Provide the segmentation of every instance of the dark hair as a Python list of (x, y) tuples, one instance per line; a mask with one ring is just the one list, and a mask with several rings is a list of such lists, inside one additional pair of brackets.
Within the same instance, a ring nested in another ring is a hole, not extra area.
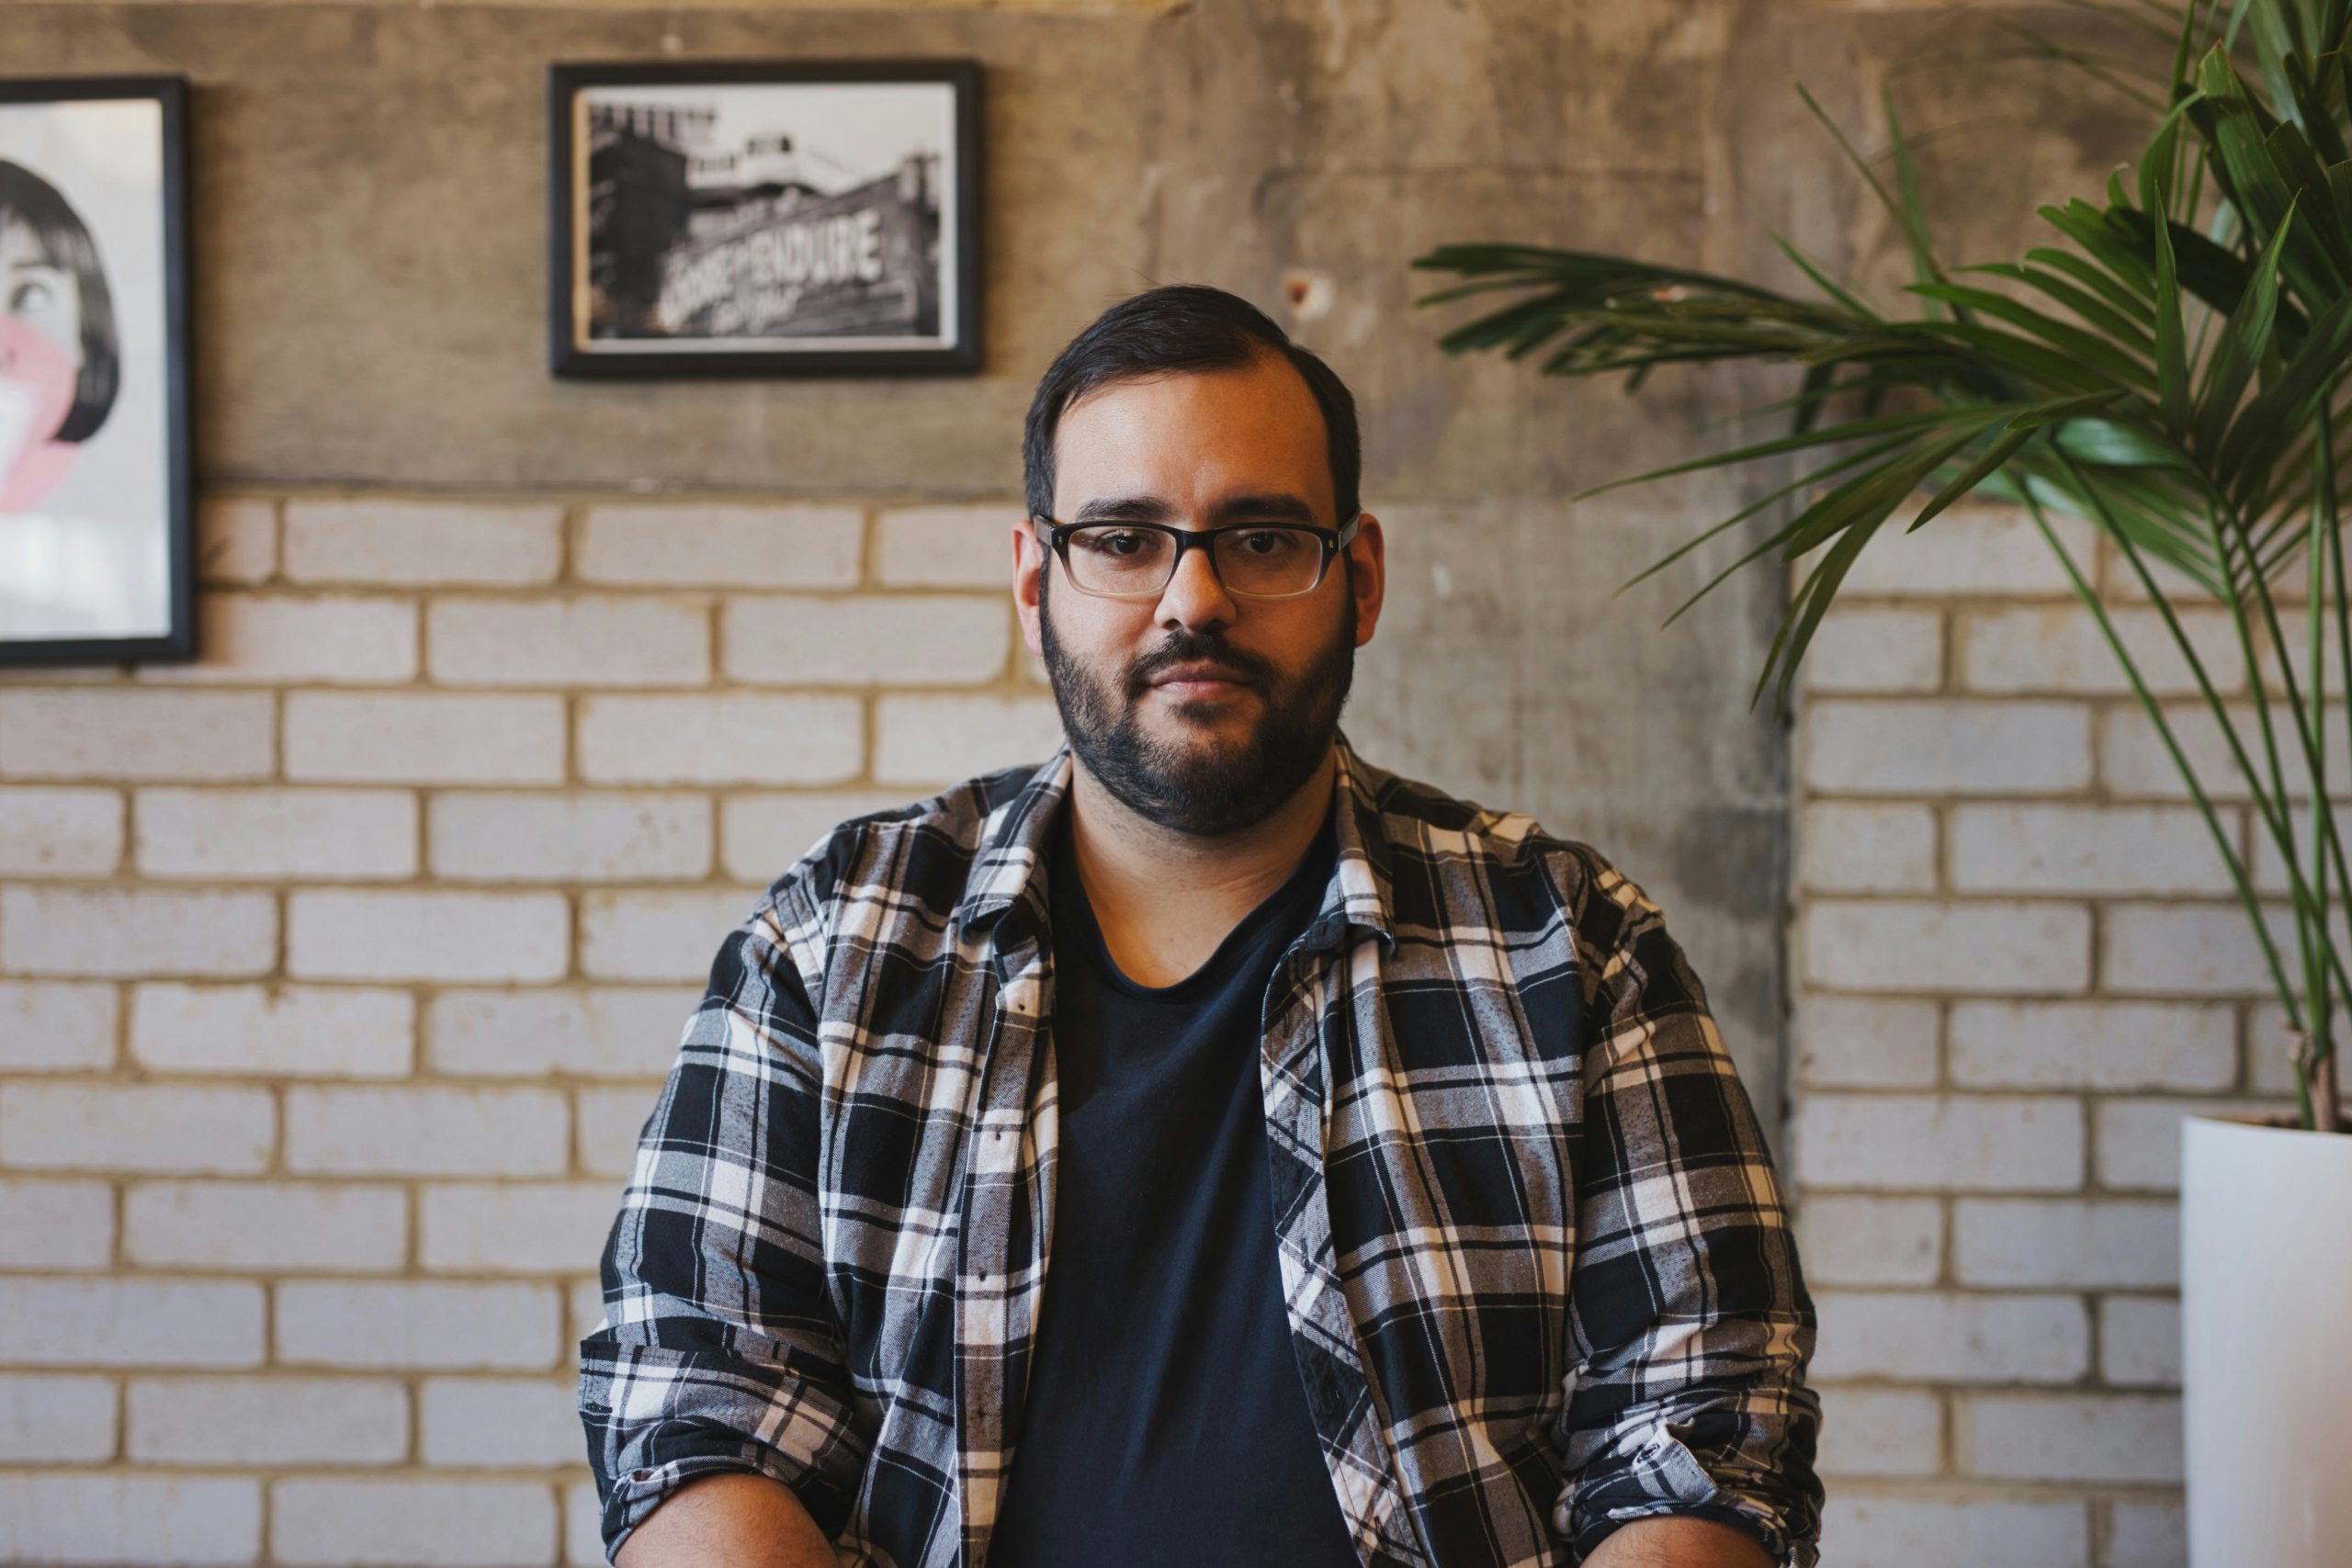
[(1211, 286), (1180, 285), (1157, 288), (1114, 304), (1066, 346), (1042, 377), (1026, 417), (1023, 447), (1025, 504), (1031, 516), (1045, 517), (1053, 512), (1055, 442), (1062, 414), (1072, 401), (1110, 382), (1155, 375), (1241, 368), (1268, 355), (1283, 357), (1301, 375), (1322, 413), (1336, 513), (1334, 525), (1343, 523), (1358, 510), (1361, 467), (1360, 435), (1352, 396), (1335, 372), (1317, 355), (1294, 344), (1275, 321), (1240, 297)]
[(98, 431), (107, 416), (118, 392), (119, 367), (115, 313), (96, 244), (83, 219), (50, 183), (18, 164), (0, 159), (0, 228), (13, 221), (27, 226), (51, 264), (76, 276), (79, 303), (81, 359), (74, 400), (51, 440), (78, 443)]

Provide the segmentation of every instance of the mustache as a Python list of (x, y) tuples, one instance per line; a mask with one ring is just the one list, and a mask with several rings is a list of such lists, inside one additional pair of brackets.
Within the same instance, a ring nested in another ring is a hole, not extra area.
[(1125, 692), (1130, 700), (1141, 698), (1159, 673), (1182, 663), (1207, 661), (1238, 671), (1255, 683), (1268, 686), (1278, 685), (1277, 671), (1269, 660), (1232, 646), (1221, 637), (1181, 630), (1154, 650), (1137, 659), (1129, 668)]

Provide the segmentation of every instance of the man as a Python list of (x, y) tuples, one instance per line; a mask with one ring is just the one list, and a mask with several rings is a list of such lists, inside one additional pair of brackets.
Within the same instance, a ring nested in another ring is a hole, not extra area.
[(603, 1261), (607, 1325), (583, 1341), (580, 1402), (619, 1568), (693, 1563), (1020, 1568), (1238, 1564), (1750, 1568), (1815, 1561), (1817, 1403), (1802, 1382), (1815, 1325), (1764, 1142), (1704, 1001), (1657, 907), (1590, 847), (1389, 775), (1357, 757), (1337, 728), (1353, 662), (1383, 605), (1383, 534), (1360, 507), (1353, 400), (1330, 370), (1247, 303), (1213, 288), (1168, 288), (1117, 304), (1065, 349), (1038, 387), (1024, 437), (1028, 517), (1013, 527), (1013, 587), (1028, 645), (1045, 657), (1068, 740), (1047, 763), (974, 778), (926, 802), (843, 823), (779, 879), (725, 944), (650, 1120)]

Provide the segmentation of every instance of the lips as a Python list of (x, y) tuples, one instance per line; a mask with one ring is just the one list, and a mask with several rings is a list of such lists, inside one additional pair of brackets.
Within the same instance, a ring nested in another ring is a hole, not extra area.
[(1171, 667), (1153, 678), (1150, 683), (1156, 687), (1178, 687), (1204, 689), (1219, 685), (1241, 686), (1250, 683), (1247, 675), (1227, 667), (1204, 662), (1193, 662)]

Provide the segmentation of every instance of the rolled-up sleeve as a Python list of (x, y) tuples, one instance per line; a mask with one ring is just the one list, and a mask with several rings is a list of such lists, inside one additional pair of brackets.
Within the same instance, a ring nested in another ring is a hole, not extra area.
[(787, 879), (724, 941), (712, 964), (706, 996), (687, 1024), (673, 1066), (645, 1125), (601, 1262), (605, 1324), (581, 1341), (578, 1403), (600, 1499), (607, 1559), (656, 1506), (690, 1479), (723, 1469), (763, 1473), (788, 1486), (830, 1538), (846, 1522), (868, 1449), (854, 1424), (852, 1389), (826, 1286), (818, 1181), (821, 1074), (810, 995), (822, 964), (805, 973), (816, 921)]
[(1803, 1380), (1816, 1328), (1770, 1151), (1694, 973), (1643, 890), (1596, 856), (1580, 901), (1578, 944), (1585, 973), (1582, 1030), (1583, 1132), (1577, 1174), (1580, 1246), (1569, 1289), (1576, 1365), (1559, 1435), (1566, 1469), (1553, 1522), (1578, 1562), (1617, 1527), (1644, 1517), (1675, 1515), (1712, 1518), (1749, 1531), (1778, 1565), (1810, 1568), (1816, 1562), (1822, 1489), (1814, 1466), (1821, 1407)]

